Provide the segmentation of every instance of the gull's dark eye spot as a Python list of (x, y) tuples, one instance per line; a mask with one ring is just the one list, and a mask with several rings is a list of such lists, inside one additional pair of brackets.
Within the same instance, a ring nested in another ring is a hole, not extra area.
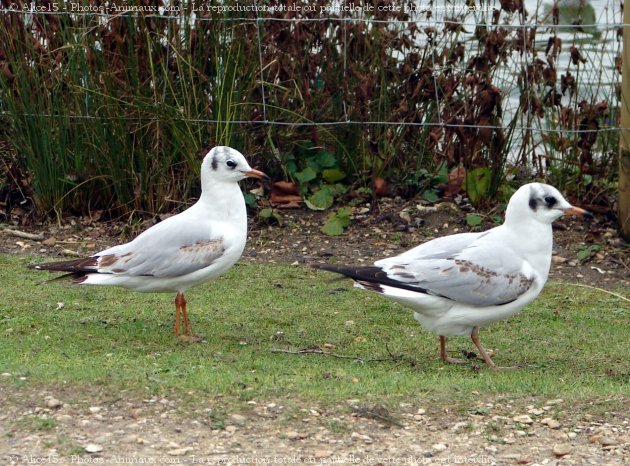
[(546, 196), (544, 199), (545, 203), (550, 207), (551, 207), (557, 203), (557, 201), (555, 197), (551, 196)]
[(533, 197), (532, 196), (529, 200), (529, 206), (531, 210), (536, 211), (537, 207), (537, 202), (535, 198)]
[(226, 163), (226, 164), (230, 169), (234, 169), (237, 165), (237, 163), (233, 160), (228, 160)]

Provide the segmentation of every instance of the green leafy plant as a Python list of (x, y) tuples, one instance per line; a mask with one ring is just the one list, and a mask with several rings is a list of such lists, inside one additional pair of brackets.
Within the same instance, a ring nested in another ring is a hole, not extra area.
[(481, 167), (470, 171), (466, 175), (466, 184), (465, 186), (466, 192), (473, 205), (480, 205), (489, 198), (492, 176), (492, 172), (489, 168)]
[(283, 157), (289, 176), (297, 182), (300, 194), (304, 196), (307, 207), (312, 210), (327, 210), (332, 206), (336, 198), (347, 192), (347, 187), (339, 182), (345, 179), (347, 175), (341, 168), (336, 157), (329, 152), (309, 144), (306, 148), (298, 149), (295, 154), (288, 154)]
[(480, 215), (474, 214), (467, 214), (466, 218), (466, 222), (469, 227), (477, 227), (481, 225), (483, 220), (483, 219)]
[(586, 245), (578, 245), (577, 259), (581, 262), (585, 262), (591, 258), (597, 252), (601, 249), (601, 245), (597, 244), (592, 244), (588, 246)]
[(428, 169), (423, 168), (413, 171), (404, 181), (405, 186), (411, 195), (419, 192), (423, 199), (431, 203), (436, 202), (441, 198), (437, 186), (446, 184), (448, 181), (448, 166), (444, 161), (432, 171)]
[(282, 226), (283, 221), (282, 216), (277, 212), (270, 208), (265, 208), (260, 210), (258, 214), (259, 219), (266, 223), (270, 224), (275, 223)]
[(322, 226), (321, 231), (325, 234), (329, 236), (337, 236), (341, 235), (350, 224), (351, 222), (352, 209), (347, 207), (342, 207), (335, 212), (329, 214), (326, 223)]

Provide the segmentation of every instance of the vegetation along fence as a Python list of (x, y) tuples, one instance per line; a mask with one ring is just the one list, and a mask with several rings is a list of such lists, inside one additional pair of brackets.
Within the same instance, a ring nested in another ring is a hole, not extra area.
[(205, 148), (222, 143), (236, 147), (275, 178), (295, 181), (312, 208), (327, 208), (352, 186), (369, 190), (375, 177), (385, 177), (396, 194), (434, 199), (454, 168), (461, 167), (469, 196), (476, 205), (510, 194), (511, 181), (537, 175), (594, 205), (609, 203), (618, 177), (619, 93), (622, 23), (620, 1), (606, 0), (546, 2), (534, 0), (435, 0), (424, 2), (295, 0), (290, 2), (209, 0), (118, 2), (68, 0), (31, 2), (0, 0), (0, 146), (5, 174), (4, 189), (34, 199), (39, 213), (85, 212), (106, 208), (118, 214), (167, 211), (198, 194), (199, 159)]

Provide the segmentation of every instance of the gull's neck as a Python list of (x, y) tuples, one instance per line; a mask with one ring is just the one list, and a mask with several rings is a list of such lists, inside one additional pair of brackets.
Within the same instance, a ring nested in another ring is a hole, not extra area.
[(206, 182), (202, 184), (202, 192), (197, 204), (205, 210), (213, 212), (219, 218), (228, 218), (241, 217), (246, 218), (246, 212), (244, 198), (239, 186), (236, 182), (228, 182), (205, 180)]
[(513, 250), (520, 254), (523, 259), (527, 261), (546, 279), (550, 270), (553, 241), (552, 224), (541, 222), (526, 215), (520, 216), (507, 216), (502, 228), (507, 232), (506, 238)]

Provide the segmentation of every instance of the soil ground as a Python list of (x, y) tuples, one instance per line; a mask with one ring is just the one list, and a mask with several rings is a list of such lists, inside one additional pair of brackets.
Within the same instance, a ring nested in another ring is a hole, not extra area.
[[(179, 399), (139, 398), (134, 394), (100, 392), (98, 388), (78, 394), (68, 387), (11, 388), (0, 380), (0, 464), (68, 464), (91, 463), (114, 464), (268, 464), (329, 463), (370, 465), (409, 464), (630, 464), (630, 414), (601, 409), (601, 415), (583, 414), (581, 406), (569, 406), (562, 400), (512, 400), (508, 397), (484, 398), (478, 413), (454, 413), (446, 405), (404, 403), (390, 412), (381, 406), (361, 406), (356, 399), (328, 407), (301, 405), (299, 400), (278, 399), (249, 402), (245, 411), (227, 415), (221, 426), (212, 421), (211, 412), (222, 400), (212, 400), (200, 407)], [(242, 260), (269, 263), (293, 263), (297, 265), (332, 260), (341, 263), (368, 264), (377, 259), (395, 254), (434, 237), (468, 230), (464, 212), (450, 202), (431, 207), (395, 199), (380, 200), (378, 211), (358, 206), (351, 225), (342, 236), (330, 237), (319, 232), (327, 214), (300, 210), (281, 211), (281, 226), (250, 222), (250, 237)], [(630, 263), (628, 248), (602, 218), (589, 224), (566, 218), (557, 223), (551, 279), (625, 293), (629, 289)], [(0, 236), (0, 252), (12, 254), (28, 253), (56, 258), (95, 253), (105, 247), (130, 238), (152, 224), (103, 223), (86, 218), (74, 218), (64, 224), (12, 228), (43, 236), (30, 240), (5, 231)], [(482, 230), (495, 225), (488, 220), (481, 226)]]

